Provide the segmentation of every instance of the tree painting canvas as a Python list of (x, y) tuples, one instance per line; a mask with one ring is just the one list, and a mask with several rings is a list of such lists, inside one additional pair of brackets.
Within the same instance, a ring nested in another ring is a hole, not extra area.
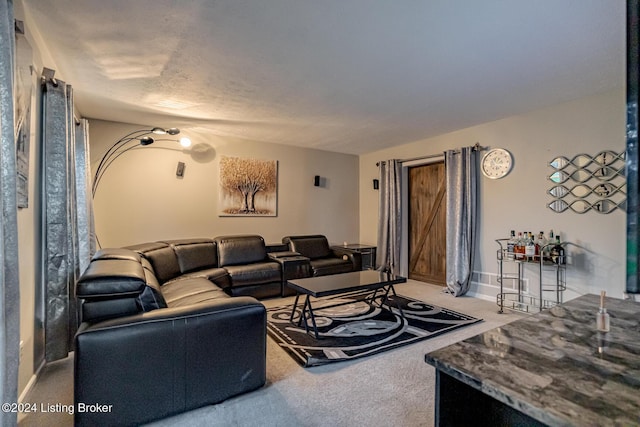
[(220, 161), (219, 216), (277, 216), (277, 161), (221, 156)]

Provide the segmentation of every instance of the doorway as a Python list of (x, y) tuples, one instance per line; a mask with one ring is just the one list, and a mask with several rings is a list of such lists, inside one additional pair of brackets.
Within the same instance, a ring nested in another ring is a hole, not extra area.
[(444, 286), (446, 285), (446, 196), (445, 167), (444, 160), (432, 163), (416, 166), (408, 169), (408, 257), (408, 278)]

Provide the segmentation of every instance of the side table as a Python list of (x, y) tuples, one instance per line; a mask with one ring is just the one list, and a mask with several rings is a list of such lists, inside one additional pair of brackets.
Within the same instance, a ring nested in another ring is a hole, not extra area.
[(282, 297), (288, 296), (297, 294), (295, 291), (286, 285), (287, 281), (290, 280), (311, 277), (311, 272), (309, 258), (302, 256), (296, 252), (277, 252), (269, 254), (269, 258), (281, 264), (281, 270), (283, 274), (282, 287), (281, 293)]
[(376, 267), (376, 246), (365, 245), (361, 244), (346, 244), (348, 245), (335, 246), (333, 247), (351, 252), (360, 254), (362, 261), (362, 270), (374, 270)]

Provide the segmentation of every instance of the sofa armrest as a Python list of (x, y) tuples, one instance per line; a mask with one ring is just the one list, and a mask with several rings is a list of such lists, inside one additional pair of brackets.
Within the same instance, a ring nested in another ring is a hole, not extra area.
[(89, 265), (75, 285), (75, 295), (79, 299), (82, 322), (95, 322), (110, 318), (119, 317), (166, 307), (166, 303), (163, 298), (157, 281), (150, 270), (145, 268), (145, 261), (135, 252), (125, 249), (108, 249), (99, 250), (92, 259)]
[(362, 270), (362, 261), (360, 253), (351, 251), (346, 249), (344, 250), (340, 248), (334, 247), (331, 250), (334, 256), (339, 258), (348, 259), (353, 265), (353, 270), (358, 271)]
[(101, 298), (108, 298), (128, 296), (136, 296), (143, 292), (146, 285), (145, 278), (145, 272), (139, 260), (121, 259), (93, 259), (76, 284), (76, 295), (80, 298), (86, 299)]
[(268, 253), (268, 257), (273, 260), (276, 260), (282, 258), (292, 257), (301, 256), (301, 254), (297, 252), (289, 251), (281, 251), (277, 252), (270, 252)]
[(235, 395), (261, 387), (266, 382), (266, 308), (251, 297), (237, 297), (203, 303), (185, 307), (166, 308), (82, 326), (76, 337), (74, 384), (76, 409), (81, 404), (111, 405), (108, 412), (75, 412), (75, 425), (137, 425), (210, 404), (217, 403)]

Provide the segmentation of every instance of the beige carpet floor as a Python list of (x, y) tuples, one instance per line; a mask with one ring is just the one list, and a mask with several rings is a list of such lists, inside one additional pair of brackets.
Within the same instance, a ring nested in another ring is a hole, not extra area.
[[(205, 407), (153, 423), (154, 426), (355, 426), (430, 426), (434, 425), (435, 369), (424, 362), (424, 354), (523, 317), (514, 313), (498, 314), (496, 303), (470, 297), (455, 298), (442, 292), (441, 287), (411, 280), (395, 287), (397, 293), (481, 318), (485, 321), (433, 338), (362, 359), (303, 369), (269, 337), (267, 348), (267, 384), (259, 390), (233, 398), (219, 404)], [(71, 404), (73, 400), (73, 356), (48, 365), (43, 369), (38, 381), (26, 398), (26, 402)], [(19, 426), (73, 426), (73, 416), (67, 413), (38, 413), (20, 417)], [(267, 307), (284, 304), (294, 297), (262, 301)]]

